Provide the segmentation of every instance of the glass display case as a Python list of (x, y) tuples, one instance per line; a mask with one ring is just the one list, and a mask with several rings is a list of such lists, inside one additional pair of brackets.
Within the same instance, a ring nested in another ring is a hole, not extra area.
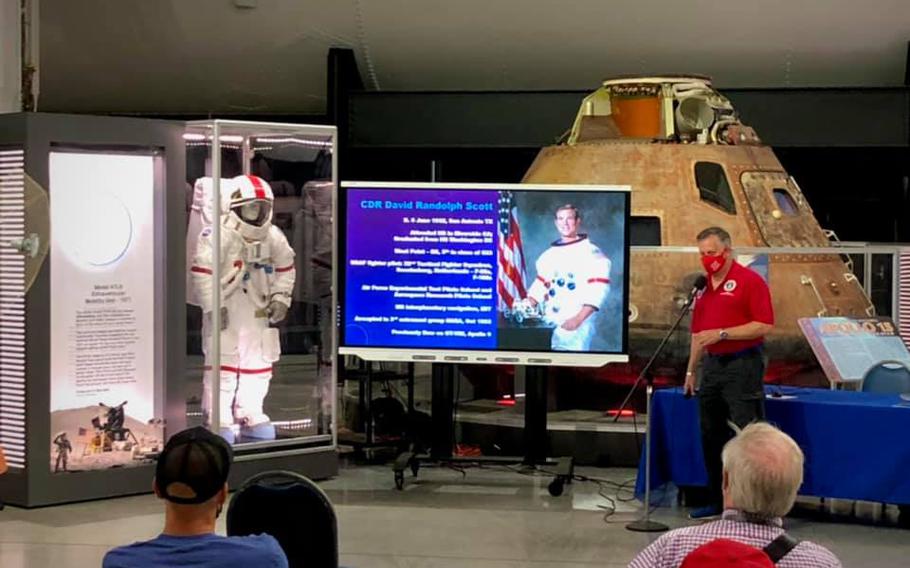
[(233, 443), (239, 459), (281, 449), (284, 454), (332, 451), (335, 447), (335, 376), (332, 333), (332, 203), (336, 180), (336, 128), (331, 126), (284, 124), (214, 120), (188, 123), (184, 136), (186, 147), (186, 213), (187, 366), (185, 384), (187, 425), (203, 424)]

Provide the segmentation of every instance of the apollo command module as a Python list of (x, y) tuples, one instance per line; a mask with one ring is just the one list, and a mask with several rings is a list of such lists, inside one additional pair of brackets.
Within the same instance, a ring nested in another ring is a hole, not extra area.
[[(840, 254), (798, 253), (800, 247), (831, 247), (829, 236), (819, 225), (799, 186), (753, 129), (742, 122), (730, 101), (714, 89), (708, 77), (688, 75), (684, 76), (639, 76), (610, 79), (583, 101), (571, 129), (558, 144), (543, 148), (521, 181), (536, 184), (624, 184), (632, 187), (632, 229), (648, 233), (652, 247), (631, 252), (629, 334), (631, 367), (609, 366), (597, 372), (597, 377), (620, 382), (636, 377), (635, 366), (646, 360), (671, 325), (700, 270), (696, 254), (673, 252), (665, 247), (694, 246), (696, 233), (708, 226), (721, 226), (731, 234), (734, 246), (769, 248), (762, 269), (772, 291), (776, 324), (766, 343), (771, 372), (814, 365), (814, 358), (796, 323), (799, 317), (874, 315), (874, 307)], [(671, 381), (681, 382), (688, 351), (688, 331), (683, 328), (660, 364)], [(796, 248), (797, 254), (784, 254), (775, 248)], [(758, 257), (739, 257), (746, 264)]]

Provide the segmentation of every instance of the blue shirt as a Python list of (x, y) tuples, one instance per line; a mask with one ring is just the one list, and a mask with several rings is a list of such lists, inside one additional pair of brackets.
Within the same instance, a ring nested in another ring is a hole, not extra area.
[(289, 568), (285, 554), (275, 538), (267, 534), (227, 537), (211, 534), (192, 536), (172, 536), (163, 534), (154, 539), (112, 549), (104, 557), (103, 568), (206, 568), (210, 567), (229, 568), (249, 568), (253, 567), (272, 568)]

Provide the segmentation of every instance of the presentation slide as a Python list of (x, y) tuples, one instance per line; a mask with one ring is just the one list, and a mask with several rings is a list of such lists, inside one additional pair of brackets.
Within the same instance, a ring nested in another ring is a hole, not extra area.
[(340, 304), (342, 321), (341, 346), (546, 352), (624, 353), (627, 255), (626, 230), (628, 192), (546, 191), (519, 190), (513, 185), (508, 189), (347, 188), (341, 199), (344, 221), (342, 251), (344, 266)]
[(354, 191), (348, 214), (348, 238), (347, 305), (353, 308), (347, 312), (346, 338), (350, 344), (363, 345), (468, 348), (491, 349), (496, 347), (496, 297), (494, 292), (497, 266), (495, 238), (498, 195), (494, 192), (438, 192), (431, 195), (419, 190), (394, 192), (394, 199), (390, 199), (387, 192), (376, 190)]

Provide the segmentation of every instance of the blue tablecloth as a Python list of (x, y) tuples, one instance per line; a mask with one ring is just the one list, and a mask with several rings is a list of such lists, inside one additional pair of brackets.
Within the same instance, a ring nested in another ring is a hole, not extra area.
[[(771, 386), (767, 391), (785, 395), (779, 398), (766, 397), (766, 418), (794, 438), (805, 453), (805, 475), (800, 494), (822, 497), (853, 499), (895, 504), (910, 504), (910, 404), (902, 403), (898, 395)], [(652, 491), (671, 481), (678, 486), (706, 486), (707, 480), (703, 460), (696, 398), (684, 399), (681, 388), (656, 390), (652, 406)], [(644, 452), (642, 452), (635, 494), (644, 492)]]

